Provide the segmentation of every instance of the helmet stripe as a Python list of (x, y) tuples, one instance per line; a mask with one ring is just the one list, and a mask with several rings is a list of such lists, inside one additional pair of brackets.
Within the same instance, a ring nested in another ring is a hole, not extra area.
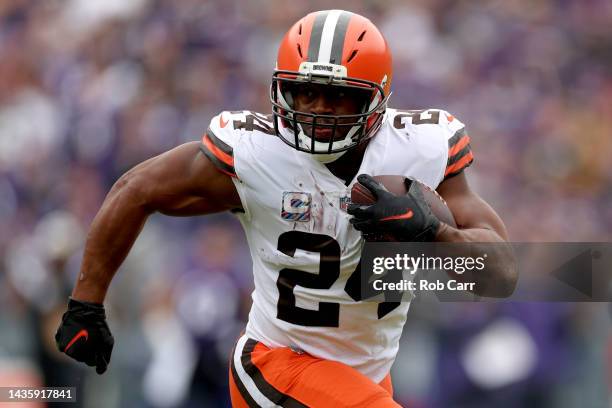
[(313, 25), (309, 42), (308, 61), (313, 62), (341, 64), (345, 38), (352, 13), (340, 10), (317, 12)]
[(330, 63), (330, 58), (333, 41), (339, 16), (341, 15), (342, 11), (338, 10), (331, 10), (327, 16), (323, 27), (318, 56), (317, 62), (326, 63)]
[(325, 21), (329, 12), (326, 11), (317, 13), (313, 25), (309, 42), (308, 56), (307, 61), (312, 62), (316, 62), (318, 58), (322, 34)]
[(342, 62), (343, 51), (345, 39), (349, 22), (353, 14), (349, 12), (342, 12), (338, 19), (334, 33), (329, 62), (333, 64), (341, 64)]

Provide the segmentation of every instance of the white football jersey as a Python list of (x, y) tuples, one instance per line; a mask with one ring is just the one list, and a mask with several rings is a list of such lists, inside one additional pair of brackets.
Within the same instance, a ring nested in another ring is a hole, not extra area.
[[(246, 335), (271, 347), (289, 347), (322, 358), (342, 362), (358, 370), (376, 382), (380, 382), (389, 372), (398, 350), (399, 340), (410, 304), (407, 293), (403, 302), (391, 305), (361, 300), (350, 280), (359, 262), (363, 243), (361, 235), (351, 225), (345, 209), (355, 177), (348, 186), (308, 153), (300, 152), (287, 145), (274, 134), (270, 117), (254, 112), (224, 112), (212, 119), (210, 126), (202, 141), (202, 150), (220, 170), (232, 176), (244, 209), (238, 216), (244, 228), (252, 256), (255, 287)], [(359, 170), (356, 174), (385, 175), (402, 175), (415, 178), (435, 189), (445, 178), (458, 173), (471, 163), (472, 155), (463, 123), (443, 110), (403, 111), (388, 109), (380, 129), (369, 143)]]

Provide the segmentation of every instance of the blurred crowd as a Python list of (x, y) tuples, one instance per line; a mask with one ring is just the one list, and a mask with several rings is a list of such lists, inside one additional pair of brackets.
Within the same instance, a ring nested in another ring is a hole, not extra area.
[[(450, 111), (467, 124), (477, 160), (468, 171), (473, 186), (503, 217), (513, 241), (611, 241), (612, 229), (612, 3), (607, 0), (494, 0), (478, 2), (463, 0), (346, 0), (330, 2), (163, 0), (1, 0), (0, 5), (0, 385), (73, 385), (81, 390), (79, 406), (121, 407), (228, 406), (227, 359), (249, 311), (252, 282), (249, 253), (238, 222), (229, 215), (182, 219), (153, 215), (110, 289), (106, 304), (116, 344), (108, 375), (100, 377), (55, 353), (53, 335), (78, 271), (87, 228), (113, 182), (129, 168), (176, 145), (198, 139), (218, 111), (246, 109), (269, 113), (268, 90), (279, 40), (292, 23), (314, 9), (342, 8), (368, 16), (387, 37), (394, 56), (392, 107), (407, 109), (435, 107)], [(502, 407), (530, 406), (547, 407), (609, 406), (612, 347), (609, 343), (609, 316), (604, 304), (525, 303), (433, 304), (414, 302), (393, 374), (397, 401), (413, 406)]]

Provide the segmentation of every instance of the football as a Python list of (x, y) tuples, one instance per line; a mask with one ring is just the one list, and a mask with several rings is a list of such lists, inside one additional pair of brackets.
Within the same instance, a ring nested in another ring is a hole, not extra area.
[[(381, 175), (372, 177), (380, 183), (390, 192), (397, 195), (402, 195), (406, 194), (411, 183), (416, 183), (419, 187), (426, 201), (429, 205), (434, 215), (441, 221), (453, 227), (457, 227), (455, 219), (443, 198), (437, 192), (418, 180), (410, 179), (403, 176), (395, 175)], [(358, 182), (351, 188), (351, 202), (366, 205), (375, 203), (376, 199), (366, 187)]]

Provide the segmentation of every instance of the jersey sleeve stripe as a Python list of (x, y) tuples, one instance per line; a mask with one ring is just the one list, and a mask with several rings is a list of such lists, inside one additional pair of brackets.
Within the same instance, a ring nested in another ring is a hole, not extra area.
[(457, 152), (452, 156), (449, 156), (447, 164), (447, 167), (452, 165), (471, 152), (471, 148), (469, 144), (469, 143), (463, 147), (464, 148)]
[(454, 134), (448, 141), (448, 157), (444, 177), (445, 178), (451, 177), (458, 174), (472, 163), (474, 158), (470, 145), (470, 138), (466, 131), (464, 126)]
[(459, 173), (473, 162), (473, 155), (470, 150), (466, 155), (453, 164), (447, 167), (445, 173), (445, 178), (455, 175)]
[(453, 145), (449, 147), (448, 157), (450, 158), (453, 157), (463, 149), (470, 144), (470, 138), (467, 134), (463, 136)]
[(233, 148), (229, 145), (224, 142), (215, 135), (211, 128), (208, 128), (206, 134), (212, 143), (221, 151), (227, 155), (234, 157), (233, 156)]
[(218, 170), (232, 177), (237, 177), (233, 163), (233, 157), (229, 164), (219, 158), (214, 151), (216, 148), (205, 135), (200, 146), (200, 150), (208, 157)]
[(215, 145), (208, 134), (205, 134), (202, 141), (203, 145), (216, 157), (221, 161), (229, 166), (234, 166), (234, 160), (233, 155), (227, 153)]
[(237, 177), (234, 165), (233, 149), (231, 146), (224, 142), (215, 135), (211, 128), (208, 128), (202, 139), (202, 143), (200, 148), (205, 155), (211, 160), (220, 171), (232, 177)]
[(252, 339), (248, 339), (245, 344), (242, 353), (241, 359), (244, 370), (248, 373), (259, 390), (263, 394), (274, 403), (283, 407), (294, 408), (306, 408), (306, 406), (293, 398), (289, 395), (282, 393), (266, 380), (258, 367), (254, 363), (251, 358), (251, 354), (258, 342)]
[(463, 128), (459, 129), (449, 140), (448, 138), (448, 144), (450, 150), (462, 137), (466, 135), (466, 130), (464, 126)]

